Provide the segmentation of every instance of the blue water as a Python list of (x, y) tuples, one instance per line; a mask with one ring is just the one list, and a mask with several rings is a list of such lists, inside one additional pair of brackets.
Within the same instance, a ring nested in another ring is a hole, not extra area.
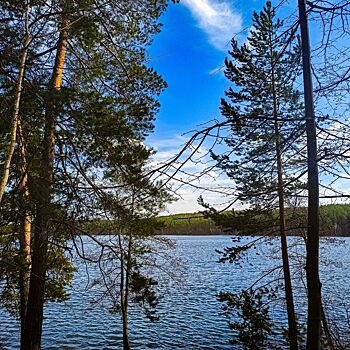
[[(243, 288), (247, 288), (270, 269), (280, 265), (279, 240), (275, 238), (251, 251), (242, 262), (242, 266), (217, 263), (219, 256), (216, 250), (232, 244), (229, 236), (169, 236), (176, 244), (175, 250), (169, 251), (166, 271), (161, 272), (157, 270), (151, 271), (160, 281), (159, 291), (162, 296), (158, 308), (160, 322), (149, 322), (138, 308), (130, 308), (130, 338), (133, 349), (232, 349), (229, 340), (232, 335), (227, 326), (227, 320), (221, 312), (221, 305), (216, 299), (216, 294), (221, 291), (239, 292)], [(77, 260), (78, 271), (70, 291), (71, 297), (66, 303), (50, 303), (46, 306), (43, 334), (43, 349), (122, 349), (122, 329), (119, 315), (110, 313), (108, 309), (108, 302), (95, 304), (91, 303), (98, 290), (86, 288), (97, 275), (96, 268), (86, 266)], [(347, 299), (350, 279), (350, 239), (346, 238), (340, 243), (323, 240), (321, 245), (322, 277), (327, 310), (342, 328), (346, 327), (346, 309), (350, 304)], [(305, 317), (305, 294), (303, 282), (304, 247), (299, 238), (289, 238), (293, 260), (292, 268), (294, 280), (297, 310), (302, 321)], [(18, 349), (18, 322), (0, 309), (0, 339), (6, 350)], [(278, 326), (287, 324), (283, 301), (271, 304), (271, 314)], [(276, 269), (274, 273), (261, 280), (262, 285), (273, 279), (281, 278), (281, 269)]]

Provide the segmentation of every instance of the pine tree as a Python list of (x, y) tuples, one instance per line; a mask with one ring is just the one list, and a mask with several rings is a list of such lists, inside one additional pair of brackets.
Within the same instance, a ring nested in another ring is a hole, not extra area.
[[(250, 203), (250, 209), (244, 212), (245, 219), (258, 224), (252, 229), (258, 234), (269, 228), (278, 227), (280, 236), (289, 329), (290, 349), (298, 349), (297, 333), (286, 234), (285, 209), (286, 197), (292, 194), (299, 185), (293, 175), (298, 173), (298, 167), (303, 167), (305, 162), (300, 147), (304, 131), (301, 121), (302, 105), (299, 100), (299, 93), (294, 88), (294, 83), (298, 76), (300, 53), (298, 44), (294, 39), (290, 40), (287, 35), (280, 34), (283, 23), (275, 17), (275, 11), (268, 1), (262, 12), (253, 14), (253, 25), (246, 43), (239, 48), (237, 41), (232, 40), (232, 49), (229, 53), (231, 58), (225, 61), (226, 68), (225, 75), (233, 85), (225, 92), (226, 98), (221, 100), (221, 111), (223, 116), (232, 123), (232, 133), (224, 139), (229, 147), (228, 154), (213, 156), (217, 163), (235, 183), (235, 193), (242, 202)], [(278, 208), (278, 217), (273, 213), (273, 208)], [(261, 222), (262, 217), (269, 220)]]
[[(153, 122), (159, 107), (157, 97), (167, 85), (153, 69), (146, 66), (146, 49), (160, 29), (159, 17), (166, 8), (168, 1), (121, 1), (115, 2), (58, 0), (50, 3), (32, 2), (30, 19), (31, 43), (28, 49), (19, 109), (23, 144), (18, 140), (14, 150), (15, 158), (11, 164), (8, 184), (3, 198), (2, 209), (6, 216), (5, 230), (12, 229), (11, 247), (15, 250), (18, 223), (30, 216), (32, 227), (30, 286), (24, 324), (22, 349), (40, 349), (43, 307), (48, 289), (47, 276), (52, 262), (50, 252), (55, 250), (56, 244), (62, 246), (64, 241), (76, 234), (75, 227), (83, 224), (87, 217), (92, 217), (103, 209), (101, 198), (106, 196), (105, 190), (100, 187), (101, 182), (108, 181), (111, 172), (117, 177), (129, 172), (136, 157), (143, 159), (149, 154), (138, 146), (153, 129)], [(8, 1), (0, 6), (4, 34), (0, 41), (3, 54), (1, 58), (1, 87), (0, 98), (4, 106), (1, 113), (1, 119), (5, 128), (1, 130), (1, 144), (8, 142), (14, 103), (13, 76), (20, 68), (18, 49), (25, 34), (25, 28), (17, 23), (23, 21), (24, 7), (22, 2)], [(22, 217), (17, 215), (17, 207), (21, 207)], [(123, 184), (119, 183), (114, 186), (121, 191)], [(0, 154), (1, 160), (6, 157), (1, 148)], [(20, 192), (25, 200), (17, 200)]]

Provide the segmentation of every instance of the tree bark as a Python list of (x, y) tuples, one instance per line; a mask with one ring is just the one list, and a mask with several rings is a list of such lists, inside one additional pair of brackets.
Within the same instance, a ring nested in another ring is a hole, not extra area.
[[(129, 342), (128, 323), (128, 307), (126, 303), (125, 305), (125, 301), (126, 300), (122, 301), (122, 308), (123, 326), (123, 350), (131, 350), (130, 341)], [(124, 296), (125, 298), (125, 295)]]
[(26, 2), (25, 19), (26, 33), (24, 41), (24, 45), (21, 56), (17, 82), (15, 92), (15, 99), (10, 132), (10, 142), (6, 154), (4, 162), (3, 174), (1, 179), (0, 186), (0, 205), (8, 182), (10, 171), (11, 163), (15, 148), (18, 124), (20, 104), (25, 69), (28, 51), (28, 47), (31, 41), (31, 36), (29, 30), (29, 20), (30, 4), (30, 0)]
[(22, 345), (22, 349), (27, 350), (39, 350), (41, 346), (42, 325), (43, 317), (43, 309), (45, 293), (45, 279), (47, 267), (47, 256), (50, 218), (52, 214), (51, 209), (51, 203), (53, 175), (55, 139), (55, 121), (56, 117), (55, 98), (62, 85), (62, 78), (68, 40), (68, 20), (63, 20), (58, 42), (52, 77), (49, 85), (48, 98), (46, 102), (45, 124), (41, 168), (40, 204), (38, 211), (35, 227), (31, 274), (24, 333), (24, 341)]
[(130, 339), (129, 341), (128, 324), (128, 313), (129, 291), (130, 276), (131, 268), (131, 259), (132, 239), (131, 234), (129, 234), (129, 238), (127, 255), (127, 259), (125, 275), (125, 291), (123, 301), (122, 301), (124, 305), (123, 312), (123, 349), (126, 350), (131, 350)]
[(291, 350), (298, 350), (298, 339), (295, 312), (294, 302), (291, 279), (288, 251), (287, 239), (285, 231), (285, 212), (284, 199), (283, 176), (280, 139), (278, 123), (276, 113), (275, 128), (275, 136), (276, 152), (278, 176), (278, 187), (279, 209), (279, 227), (281, 243), (282, 259), (284, 277), (285, 293), (287, 307), (288, 321), (288, 327), (289, 345)]
[(19, 190), (21, 198), (20, 201), (20, 213), (21, 217), (20, 228), (20, 253), (21, 259), (20, 282), (20, 309), (21, 331), (21, 344), (23, 340), (24, 323), (26, 314), (29, 289), (30, 275), (31, 253), (31, 217), (29, 207), (29, 193), (28, 182), (26, 154), (24, 136), (20, 119), (18, 121), (18, 141), (19, 147), (20, 169), (20, 177)]
[(307, 350), (316, 350), (320, 349), (321, 300), (321, 285), (319, 277), (319, 186), (317, 156), (317, 141), (316, 124), (314, 111), (313, 90), (311, 70), (311, 60), (309, 36), (308, 22), (306, 10), (305, 0), (298, 0), (299, 14), (299, 21), (301, 32), (303, 67), (305, 113), (307, 141), (308, 173), (308, 223), (306, 248), (307, 252), (306, 257), (306, 274), (308, 294), (307, 336)]
[(271, 49), (272, 68), (271, 75), (272, 82), (273, 104), (274, 128), (275, 143), (277, 164), (278, 185), (279, 211), (279, 229), (281, 242), (282, 258), (283, 269), (284, 277), (285, 293), (288, 318), (288, 328), (289, 344), (290, 350), (298, 350), (298, 342), (297, 325), (296, 321), (291, 278), (289, 261), (287, 239), (285, 229), (285, 217), (284, 192), (283, 173), (282, 156), (281, 143), (278, 120), (277, 95), (276, 90), (274, 62), (273, 59), (273, 53)]
[(128, 312), (126, 294), (126, 280), (125, 276), (127, 273), (127, 271), (125, 271), (125, 253), (123, 247), (123, 245), (121, 239), (121, 234), (119, 234), (118, 237), (119, 248), (121, 253), (120, 262), (120, 299), (122, 316), (123, 332), (123, 349), (126, 350), (130, 350), (130, 345), (128, 335)]

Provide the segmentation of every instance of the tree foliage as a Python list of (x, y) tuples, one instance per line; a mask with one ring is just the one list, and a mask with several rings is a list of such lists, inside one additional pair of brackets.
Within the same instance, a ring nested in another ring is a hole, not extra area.
[(269, 315), (269, 307), (267, 303), (267, 294), (271, 298), (275, 297), (265, 287), (256, 291), (250, 289), (248, 290), (243, 290), (237, 294), (222, 292), (218, 295), (218, 300), (224, 303), (224, 311), (227, 316), (230, 317), (229, 326), (233, 333), (233, 338), (230, 343), (237, 345), (241, 345), (244, 350), (260, 350), (268, 348), (272, 348), (271, 338), (274, 334), (273, 327), (274, 325)]
[[(73, 238), (86, 223), (119, 209), (118, 215), (128, 206), (125, 188), (131, 185), (148, 188), (147, 194), (142, 199), (147, 205), (158, 192), (158, 184), (151, 185), (152, 181), (142, 169), (154, 152), (142, 143), (153, 130), (155, 117), (159, 110), (158, 97), (167, 84), (147, 63), (147, 48), (161, 28), (159, 18), (168, 5), (168, 1), (114, 1), (66, 0), (18, 2), (10, 0), (0, 4), (1, 28), (0, 86), (1, 119), (0, 142), (0, 162), (6, 158), (6, 148), (9, 138), (14, 101), (14, 88), (16, 84), (22, 50), (28, 50), (19, 107), (19, 120), (22, 134), (18, 134), (8, 184), (1, 207), (1, 290), (4, 302), (12, 311), (19, 300), (20, 278), (24, 270), (31, 269), (30, 285), (33, 292), (29, 291), (29, 306), (36, 305), (36, 310), (27, 314), (27, 326), (32, 325), (42, 318), (42, 301), (38, 295), (45, 289), (45, 300), (64, 300), (67, 296), (64, 288), (69, 285), (74, 270), (65, 251), (66, 241)], [(32, 224), (31, 265), (21, 260), (21, 223), (26, 212)], [(23, 40), (29, 28), (31, 42), (24, 44)], [(45, 286), (38, 288), (42, 282), (41, 275), (45, 276)], [(21, 186), (24, 176), (27, 184)], [(25, 12), (29, 5), (29, 15)]]

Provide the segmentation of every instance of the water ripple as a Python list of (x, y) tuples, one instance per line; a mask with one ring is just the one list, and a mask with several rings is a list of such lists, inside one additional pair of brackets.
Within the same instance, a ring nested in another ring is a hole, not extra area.
[[(232, 349), (229, 340), (231, 336), (227, 326), (227, 321), (221, 314), (221, 305), (216, 299), (216, 294), (223, 290), (236, 292), (247, 287), (264, 271), (280, 263), (279, 258), (272, 258), (270, 246), (260, 248), (249, 256), (248, 263), (244, 265), (244, 269), (228, 264), (217, 264), (218, 255), (215, 251), (231, 244), (230, 238), (226, 236), (206, 236), (196, 237), (182, 236), (172, 238), (176, 241), (177, 247), (174, 253), (181, 258), (183, 267), (181, 279), (182, 283), (168, 280), (166, 285), (160, 286), (162, 296), (159, 306), (160, 322), (150, 323), (137, 308), (130, 308), (130, 337), (133, 348), (143, 350), (147, 349), (168, 350), (184, 349), (195, 350), (217, 350)], [(122, 348), (122, 327), (119, 315), (109, 313), (106, 308), (91, 305), (91, 294), (85, 290), (88, 281), (84, 266), (80, 265), (72, 287), (70, 300), (63, 303), (49, 303), (45, 309), (45, 317), (43, 333), (43, 350), (77, 349), (105, 350)], [(329, 290), (330, 299), (337, 300), (335, 295), (344, 299), (349, 291), (346, 281), (350, 281), (350, 239), (345, 239), (345, 244), (328, 251), (328, 257), (336, 257), (340, 264), (326, 264), (322, 268), (325, 291)], [(9, 350), (18, 349), (18, 323), (0, 308), (0, 342)], [(284, 304), (275, 304), (271, 309), (274, 318), (280, 326), (286, 324)], [(333, 310), (342, 323), (345, 307), (338, 302)], [(296, 299), (300, 314), (305, 310), (305, 295), (301, 293)], [(333, 287), (339, 280), (343, 281), (336, 294)], [(274, 240), (272, 246), (278, 247), (278, 240)], [(91, 269), (89, 274), (97, 274), (96, 270)]]

